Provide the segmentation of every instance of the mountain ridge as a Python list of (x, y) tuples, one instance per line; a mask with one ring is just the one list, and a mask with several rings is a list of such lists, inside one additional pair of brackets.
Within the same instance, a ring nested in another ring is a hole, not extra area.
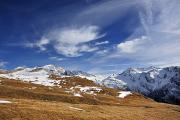
[(108, 77), (102, 81), (102, 84), (108, 87), (113, 88), (124, 89), (133, 91), (138, 92), (142, 94), (152, 98), (156, 100), (157, 101), (170, 103), (175, 104), (180, 104), (180, 67), (178, 66), (173, 66), (171, 67), (160, 68), (152, 67), (143, 69), (131, 68), (130, 68), (119, 74), (115, 74)]

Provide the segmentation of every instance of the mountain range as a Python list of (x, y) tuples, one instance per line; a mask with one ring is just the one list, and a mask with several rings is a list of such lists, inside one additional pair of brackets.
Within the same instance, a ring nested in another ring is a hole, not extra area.
[(114, 74), (108, 77), (102, 81), (102, 84), (108, 87), (112, 88), (116, 88), (126, 90), (128, 90), (140, 93), (148, 97), (152, 98), (157, 101), (175, 104), (180, 104), (180, 67), (176, 66), (174, 67), (156, 68), (157, 67), (141, 68), (130, 68), (119, 74)]
[(72, 76), (84, 78), (91, 80), (97, 84), (105, 86), (111, 88), (122, 90), (137, 92), (142, 94), (155, 100), (160, 102), (164, 102), (174, 104), (180, 104), (180, 67), (176, 66), (161, 68), (151, 67), (153, 66), (146, 68), (129, 68), (121, 73), (117, 74), (110, 75), (109, 77), (105, 78), (102, 77), (97, 75), (90, 74), (86, 72), (80, 71), (75, 71), (65, 70), (64, 68), (52, 65), (45, 65), (45, 66), (29, 68), (25, 67), (19, 67), (15, 69), (10, 71), (2, 70), (1, 71), (0, 77), (12, 79), (16, 79), (21, 80), (26, 82), (30, 82), (36, 84), (40, 84), (46, 86), (57, 86), (59, 81), (54, 80), (49, 77), (52, 75), (54, 75), (62, 77), (74, 77)]

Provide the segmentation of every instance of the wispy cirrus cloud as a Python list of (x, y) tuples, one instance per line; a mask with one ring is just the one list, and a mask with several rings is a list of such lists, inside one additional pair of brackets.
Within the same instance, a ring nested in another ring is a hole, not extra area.
[[(143, 26), (139, 26), (144, 30), (144, 35), (150, 39), (146, 39), (145, 44), (141, 45), (142, 50), (135, 53), (135, 56), (138, 56), (139, 61), (152, 64), (152, 65), (163, 66), (168, 65), (166, 66), (180, 64), (179, 59), (180, 61), (180, 48), (178, 47), (180, 44), (180, 39), (179, 41), (180, 36), (179, 32), (180, 28), (180, 20), (179, 22), (180, 16), (180, 8), (179, 10), (180, 5), (180, 1), (176, 0), (159, 0), (161, 1), (151, 0), (153, 1), (147, 0), (149, 1), (144, 1), (144, 11), (139, 11), (140, 17), (140, 21), (142, 25)], [(133, 36), (138, 38), (140, 38), (137, 36)], [(138, 32), (140, 31), (135, 31)]]

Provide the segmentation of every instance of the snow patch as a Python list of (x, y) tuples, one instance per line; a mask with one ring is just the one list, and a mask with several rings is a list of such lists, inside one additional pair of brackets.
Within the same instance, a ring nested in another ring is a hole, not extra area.
[(0, 100), (0, 104), (12, 103), (10, 101), (4, 100)]
[(59, 85), (61, 81), (49, 79), (49, 75), (48, 72), (44, 71), (46, 70), (41, 70), (34, 72), (29, 72), (33, 69), (23, 69), (25, 70), (17, 71), (12, 73), (6, 74), (0, 74), (0, 78), (1, 77), (12, 79), (20, 80), (25, 82), (29, 82), (34, 84), (38, 84), (46, 86), (59, 86)]
[(74, 96), (78, 97), (82, 97), (82, 95), (78, 93), (74, 93)]
[(118, 95), (119, 98), (124, 98), (129, 95), (132, 94), (130, 91), (122, 91), (117, 93), (119, 93), (119, 97)]
[(98, 87), (84, 86), (86, 87), (75, 86), (75, 88), (81, 89), (79, 90), (83, 93), (90, 94), (98, 93), (102, 91), (102, 89)]

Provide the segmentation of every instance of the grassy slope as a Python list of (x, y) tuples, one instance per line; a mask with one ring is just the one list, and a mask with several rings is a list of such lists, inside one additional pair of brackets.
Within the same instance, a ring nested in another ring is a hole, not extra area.
[[(97, 86), (91, 81), (79, 78), (65, 78), (67, 84), (63, 84), (63, 88), (52, 87), (48, 87), (26, 83), (19, 81), (12, 80), (0, 78), (1, 82), (0, 87), (0, 99), (10, 100), (13, 103), (9, 104), (0, 104), (0, 120), (7, 120), (11, 119), (16, 120), (65, 120), (87, 120), (87, 119), (91, 120), (95, 119), (96, 120), (126, 120), (124, 119), (131, 120), (136, 120), (134, 119), (143, 120), (178, 120), (180, 117), (180, 106), (171, 105), (160, 103), (155, 102), (150, 99), (145, 98), (139, 94), (135, 94), (128, 96), (123, 99), (116, 98), (118, 90), (106, 88), (103, 88), (103, 91), (97, 94), (97, 96), (83, 94), (83, 97), (75, 97), (70, 93), (64, 92), (66, 89), (76, 85), (89, 86)], [(57, 78), (53, 77), (58, 80), (62, 78)]]

